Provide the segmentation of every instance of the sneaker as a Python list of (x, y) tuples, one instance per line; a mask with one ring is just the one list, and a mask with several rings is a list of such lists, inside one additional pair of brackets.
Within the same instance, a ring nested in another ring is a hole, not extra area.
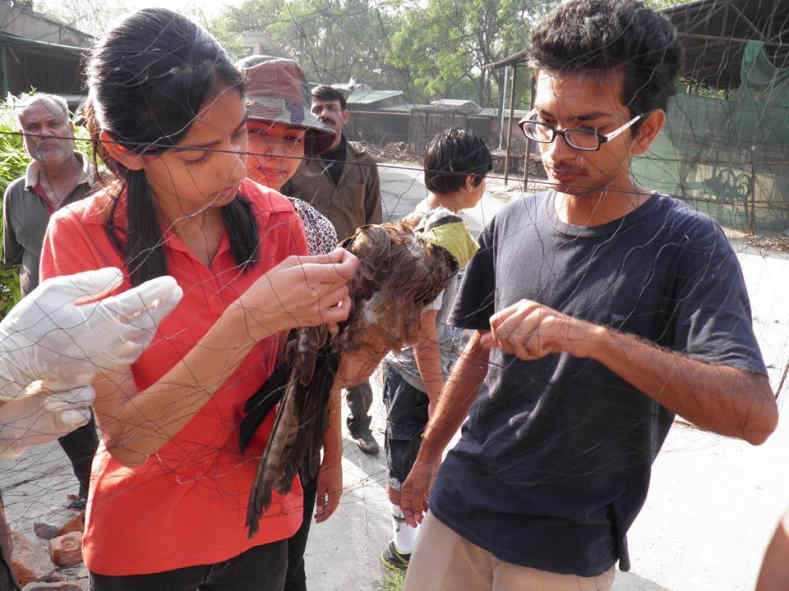
[(377, 455), (379, 452), (379, 445), (372, 435), (371, 431), (367, 431), (352, 437), (362, 452), (371, 455)]
[(381, 555), (381, 560), (384, 566), (394, 571), (405, 572), (407, 569), (411, 555), (410, 553), (404, 554), (397, 551), (393, 540), (390, 543)]
[(67, 501), (66, 508), (73, 510), (82, 511), (86, 508), (87, 498), (86, 496), (74, 495), (71, 494), (67, 496)]

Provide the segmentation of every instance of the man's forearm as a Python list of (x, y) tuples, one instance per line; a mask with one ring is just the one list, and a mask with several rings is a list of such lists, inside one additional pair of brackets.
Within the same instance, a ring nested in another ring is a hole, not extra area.
[(480, 333), (476, 332), (462, 354), (446, 383), (435, 411), (426, 428), (418, 456), (430, 460), (439, 458), (444, 449), (467, 416), (469, 408), (476, 398), (480, 387), (488, 371), (489, 350), (480, 344)]
[(699, 426), (723, 435), (741, 438), (753, 444), (762, 443), (776, 427), (778, 418), (776, 402), (767, 377), (726, 366), (709, 364), (659, 347), (631, 335), (623, 334), (605, 327), (596, 326), (592, 328), (594, 336), (585, 356), (596, 360), (663, 406)]

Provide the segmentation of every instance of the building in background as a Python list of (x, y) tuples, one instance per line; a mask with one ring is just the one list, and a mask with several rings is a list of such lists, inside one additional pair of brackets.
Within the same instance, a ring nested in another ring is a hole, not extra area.
[(0, 6), (0, 90), (4, 98), (9, 92), (16, 95), (34, 89), (64, 96), (73, 110), (84, 98), (82, 67), (84, 54), (95, 41), (94, 37), (45, 15), (36, 12), (24, 3), (2, 2)]

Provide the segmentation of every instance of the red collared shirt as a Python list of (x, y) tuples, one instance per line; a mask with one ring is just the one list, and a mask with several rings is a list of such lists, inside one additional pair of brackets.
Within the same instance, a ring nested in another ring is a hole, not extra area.
[[(101, 444), (94, 461), (83, 548), (84, 559), (91, 571), (110, 576), (150, 573), (227, 560), (253, 547), (292, 536), (301, 524), (302, 492), (297, 478), (289, 494), (283, 496), (274, 491), (271, 509), (263, 516), (259, 532), (250, 540), (244, 526), (249, 491), (274, 420), (271, 412), (243, 456), (238, 450), (239, 426), (245, 401), (267, 380), (274, 367), (278, 342), (277, 334), (259, 343), (199, 412), (177, 435), (139, 467), (122, 466)], [(211, 265), (203, 264), (173, 232), (163, 232), (168, 270), (182, 286), (185, 295), (177, 308), (161, 323), (153, 342), (131, 369), (139, 392), (155, 382), (186, 354), (219, 318), (227, 306), (268, 270), (291, 254), (307, 254), (302, 227), (290, 203), (275, 192), (244, 180), (240, 192), (252, 201), (260, 236), (259, 261), (245, 273), (234, 262), (226, 232)], [(43, 278), (113, 265), (123, 268), (123, 260), (109, 240), (103, 224), (107, 214), (107, 195), (97, 195), (57, 211), (53, 216), (45, 241), (41, 268)], [(125, 203), (120, 202), (115, 212), (125, 212)], [(127, 276), (121, 290), (130, 288)]]

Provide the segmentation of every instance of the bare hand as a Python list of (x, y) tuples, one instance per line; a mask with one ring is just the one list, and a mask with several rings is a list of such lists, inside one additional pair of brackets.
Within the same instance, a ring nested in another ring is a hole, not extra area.
[(578, 357), (585, 357), (592, 334), (593, 325), (566, 315), (546, 306), (530, 300), (522, 300), (493, 315), (490, 320), (491, 332), (483, 335), (480, 342), (484, 346), (498, 348), (523, 360), (535, 360), (554, 353), (566, 352)]
[(317, 477), (317, 484), (316, 507), (315, 522), (320, 523), (328, 519), (334, 512), (337, 508), (342, 494), (343, 484), (343, 480), (341, 458), (334, 460), (327, 460), (324, 458)]
[(424, 513), (428, 510), (428, 504), (429, 492), (440, 464), (440, 460), (430, 461), (418, 456), (401, 490), (400, 505), (405, 519), (409, 526), (415, 527), (422, 522)]
[(249, 315), (248, 326), (251, 336), (257, 340), (279, 331), (295, 328), (327, 324), (332, 325), (347, 319), (351, 304), (346, 283), (355, 275), (359, 263), (358, 259), (345, 249), (338, 248), (326, 255), (308, 256), (290, 256), (260, 278), (239, 298), (238, 303)]

